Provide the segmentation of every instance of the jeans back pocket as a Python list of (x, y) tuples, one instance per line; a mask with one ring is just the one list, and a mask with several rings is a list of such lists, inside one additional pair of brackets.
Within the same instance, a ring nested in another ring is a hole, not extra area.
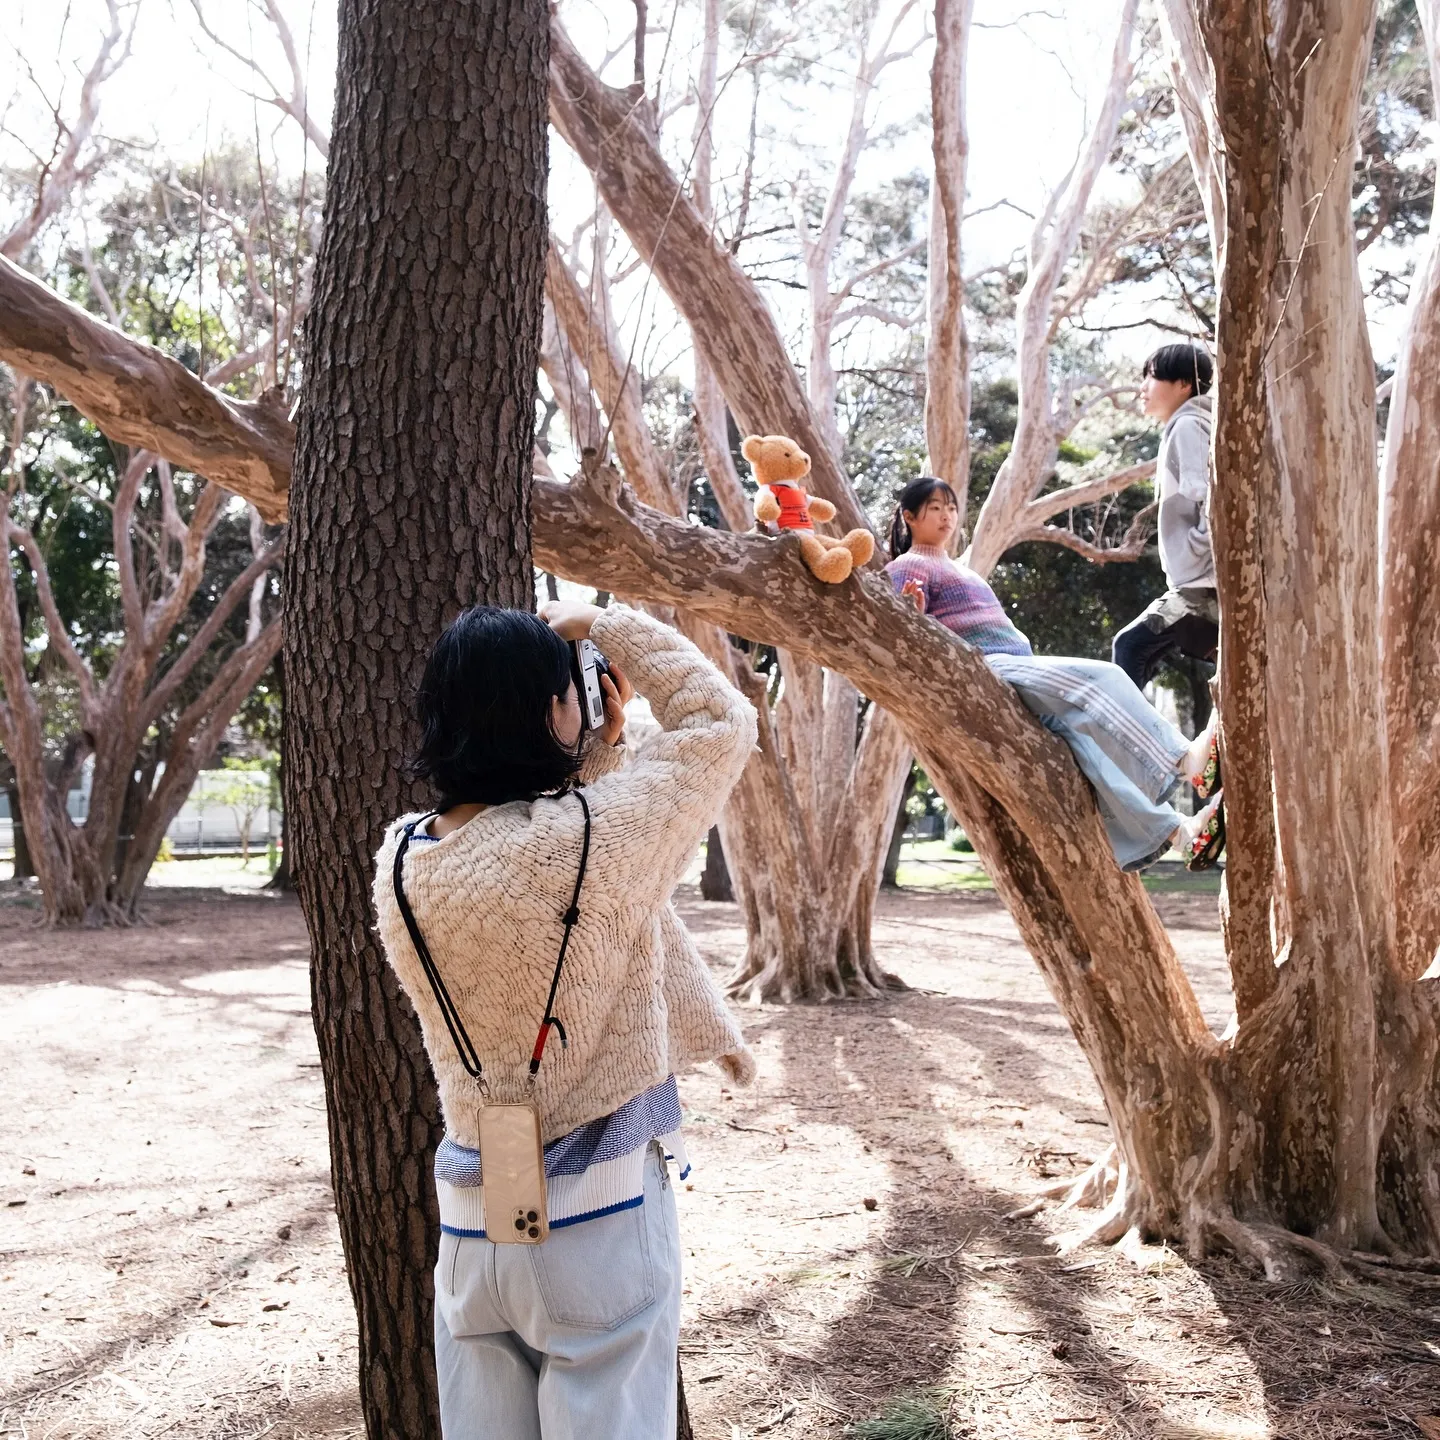
[(611, 1331), (653, 1303), (656, 1291), (645, 1204), (641, 1203), (616, 1213), (551, 1231), (546, 1241), (530, 1248), (538, 1289), (552, 1324)]

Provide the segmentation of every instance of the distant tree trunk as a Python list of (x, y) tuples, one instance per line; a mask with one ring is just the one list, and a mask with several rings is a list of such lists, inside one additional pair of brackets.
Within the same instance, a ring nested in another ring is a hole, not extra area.
[(545, 241), (547, 11), (538, 0), (481, 0), (459, 7), (443, 0), (342, 0), (335, 125), (300, 415), (291, 510), (294, 551), (285, 575), (286, 785), (298, 890), (311, 935), (314, 1016), (326, 1087), (337, 1216), (359, 1322), (360, 1394), (370, 1440), (432, 1440), (440, 1433), (432, 1354), (432, 1273), (438, 1233), (430, 1166), (442, 1121), (418, 1026), (383, 959), (371, 912), (372, 859), (388, 821), (422, 801), (400, 765), (413, 740), (409, 703), (431, 642), (462, 607), (478, 602), (529, 608), (534, 603), (528, 508)]
[(20, 805), (19, 787), (11, 780), (6, 787), (9, 810), (12, 821), (14, 856), (14, 872), (13, 877), (16, 881), (33, 877), (35, 872), (25, 834)]
[(734, 894), (723, 848), (719, 829), (717, 825), (709, 831), (706, 843), (706, 858), (700, 881), (702, 899), (713, 902), (730, 902), (734, 900)]
[(882, 871), (881, 885), (885, 888), (898, 889), (898, 868), (903, 841), (909, 818), (906, 806), (915, 788), (915, 775), (913, 761), (897, 806), (894, 823)]

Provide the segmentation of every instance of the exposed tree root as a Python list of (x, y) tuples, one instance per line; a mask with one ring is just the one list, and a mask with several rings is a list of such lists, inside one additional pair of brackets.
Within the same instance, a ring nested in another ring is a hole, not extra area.
[(1057, 1209), (1062, 1212), (1079, 1208), (1098, 1208), (1108, 1203), (1118, 1183), (1117, 1152), (1115, 1145), (1111, 1144), (1102, 1155), (1079, 1176), (1048, 1187), (1040, 1193), (1046, 1198), (1060, 1198), (1061, 1202)]
[(1261, 1266), (1267, 1280), (1274, 1282), (1294, 1281), (1319, 1268), (1329, 1280), (1343, 1286), (1349, 1283), (1350, 1277), (1341, 1254), (1323, 1243), (1276, 1226), (1255, 1222), (1244, 1222), (1219, 1212), (1209, 1212), (1196, 1220), (1196, 1231), (1203, 1237), (1209, 1235), (1224, 1242), (1238, 1257), (1255, 1261)]
[(1122, 1160), (1116, 1170), (1113, 1194), (1097, 1218), (1091, 1224), (1058, 1237), (1055, 1242), (1058, 1253), (1068, 1254), (1088, 1244), (1116, 1244), (1143, 1219), (1144, 1203), (1140, 1187), (1131, 1183), (1127, 1166)]

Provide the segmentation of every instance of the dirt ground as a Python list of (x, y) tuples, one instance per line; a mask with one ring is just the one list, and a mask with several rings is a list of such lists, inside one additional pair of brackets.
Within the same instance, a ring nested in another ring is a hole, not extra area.
[[(681, 1356), (698, 1435), (711, 1440), (857, 1435), (883, 1440), (1047, 1437), (1440, 1437), (1440, 1366), (1440, 1272), (1338, 1289), (1315, 1282), (1280, 1290), (1224, 1261), (1193, 1265), (1164, 1250), (1132, 1257), (1093, 1248), (1059, 1258), (1047, 1243), (1066, 1217), (1005, 1220), (1049, 1179), (1071, 1175), (1106, 1147), (1106, 1118), (1081, 1055), (993, 894), (974, 890), (884, 896), (876, 944), (912, 990), (877, 1002), (743, 1012), (762, 1075), (754, 1091), (731, 1091), (709, 1072), (681, 1080), (693, 1174), (679, 1194), (689, 1261)], [(193, 887), (152, 890), (148, 926), (121, 933), (44, 933), (14, 890), (0, 907), (0, 980), (6, 1015), (0, 1119), (0, 1436), (255, 1437), (326, 1440), (359, 1435), (354, 1324), (330, 1199), (322, 1090), (309, 1016), (306, 933), (295, 901)], [(1229, 1004), (1213, 894), (1157, 896), (1213, 1024), (1224, 1026)], [(743, 942), (735, 910), (687, 895), (681, 905), (709, 960), (723, 973)]]

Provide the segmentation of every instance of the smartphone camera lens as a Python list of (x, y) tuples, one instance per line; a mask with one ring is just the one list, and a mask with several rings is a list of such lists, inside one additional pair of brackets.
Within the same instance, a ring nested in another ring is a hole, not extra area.
[(538, 1213), (532, 1210), (527, 1213), (526, 1220), (533, 1225), (538, 1221)]
[(517, 1231), (523, 1231), (526, 1227), (526, 1220), (522, 1217), (517, 1217), (514, 1223)]
[(533, 1225), (529, 1227), (528, 1235), (533, 1239), (539, 1237), (539, 1231), (537, 1226)]

